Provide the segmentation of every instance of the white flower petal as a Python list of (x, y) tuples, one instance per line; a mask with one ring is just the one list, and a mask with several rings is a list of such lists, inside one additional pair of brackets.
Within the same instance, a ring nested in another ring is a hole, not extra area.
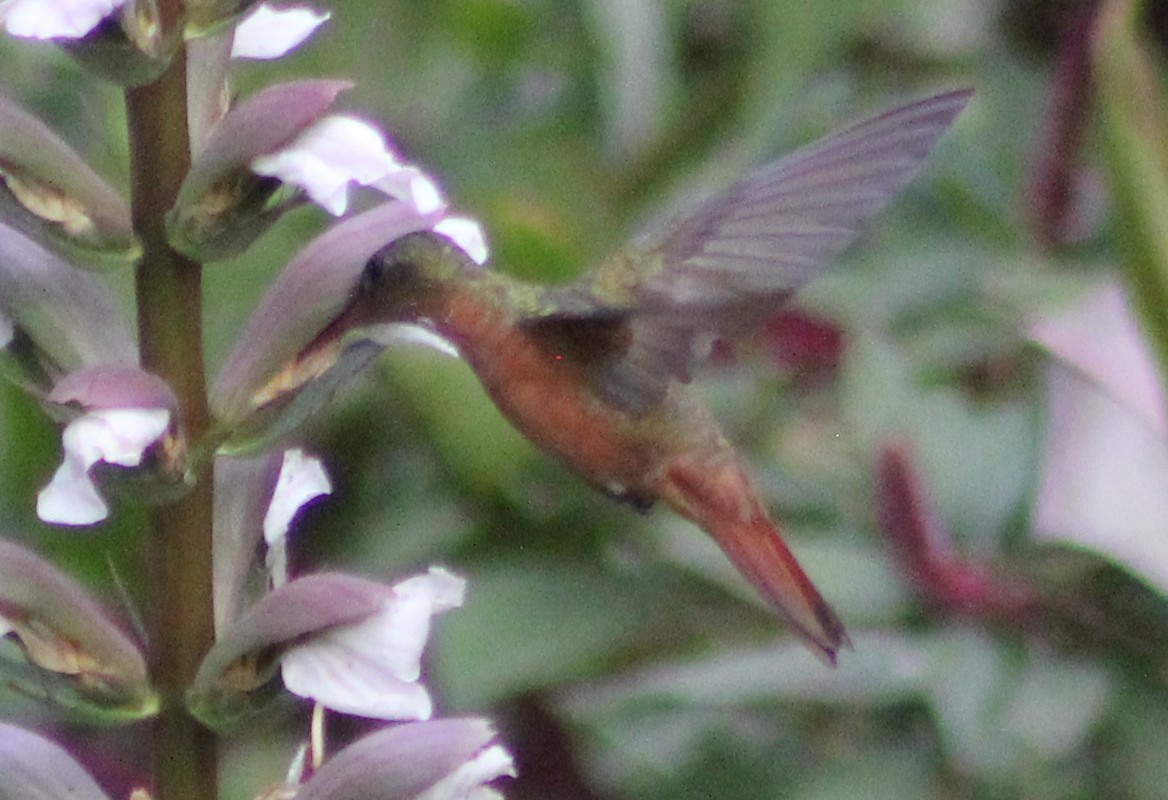
[(0, 312), (0, 349), (4, 349), (12, 340), (15, 333), (14, 323)]
[(417, 683), (420, 673), (420, 659), (429, 634), (431, 617), (462, 604), (466, 581), (440, 568), (431, 568), (428, 574), (414, 577), (396, 585), (379, 613), (357, 624), (338, 627), (288, 650), (283, 656), (281, 665), (284, 682), (289, 691), (341, 712), (384, 719), (428, 719), (431, 712), (430, 698), (424, 687)]
[(494, 745), (477, 754), (473, 759), (461, 765), (452, 773), (418, 796), (415, 800), (491, 800), (501, 797), (500, 793), (482, 784), (503, 776), (515, 777), (517, 773), (510, 753), (502, 745)]
[(391, 347), (404, 344), (409, 345), (419, 345), (429, 347), (445, 355), (457, 358), (461, 355), (456, 346), (447, 339), (422, 326), (408, 323), (391, 323), (385, 325), (375, 326), (369, 330), (370, 339), (384, 347)]
[(332, 488), (328, 477), (319, 459), (306, 455), (301, 449), (290, 449), (285, 451), (280, 470), (270, 503), (263, 522), (263, 536), (268, 547), (265, 556), (265, 564), (273, 587), (282, 585), (288, 581), (287, 555), (287, 533), (292, 520), (303, 506), (316, 497), (331, 494)]
[(384, 720), (426, 720), (432, 715), (432, 702), (426, 688), (417, 682), (398, 679), (375, 663), (346, 653), (334, 646), (329, 648), (308, 645), (291, 651), (285, 655), (282, 664), (282, 676), (286, 688), (294, 694), (309, 698), (334, 711)]
[(1041, 485), (1034, 507), (1034, 536), (1040, 540), (1070, 542), (1102, 553), (1139, 575), (1162, 592), (1168, 593), (1168, 498), (1162, 490), (1168, 477), (1168, 439), (1126, 404), (1074, 370), (1053, 364), (1048, 374), (1049, 420), (1045, 437)]
[(98, 493), (85, 468), (76, 459), (66, 457), (48, 484), (39, 492), (37, 502), (37, 516), (47, 523), (78, 526), (90, 525), (102, 521), (108, 514), (108, 507)]
[(269, 544), (265, 552), (264, 559), (270, 587), (274, 589), (284, 585), (289, 581), (289, 574), (287, 548), (287, 536), (282, 536)]
[(330, 18), (331, 14), (306, 7), (274, 8), (267, 4), (261, 4), (235, 27), (231, 57), (250, 59), (272, 59), (280, 57), (300, 45), (321, 25)]
[(145, 449), (162, 435), (169, 425), (170, 413), (167, 409), (103, 409), (89, 412), (68, 423), (62, 435), (64, 459), (48, 485), (38, 495), (37, 514), (45, 522), (72, 525), (89, 525), (104, 519), (109, 511), (88, 474), (91, 467), (99, 461), (130, 467), (139, 465)]
[(463, 217), (447, 217), (434, 226), (434, 231), (449, 238), (473, 259), (477, 263), (481, 265), (487, 261), (489, 254), (485, 234), (478, 222), (472, 219)]
[(410, 183), (410, 197), (419, 213), (426, 214), (444, 209), (446, 204), (445, 198), (436, 184), (419, 170)]
[(1047, 369), (1048, 406), (1040, 486), (1033, 514), (1034, 535), (1039, 539), (1067, 542), (1098, 551), (1126, 567), (1163, 592), (1168, 592), (1168, 499), (1162, 488), (1168, 477), (1168, 422), (1165, 418), (1163, 392), (1155, 362), (1120, 287), (1108, 285), (1072, 309), (1034, 325), (1031, 335), (1056, 357)]
[(10, 34), (20, 37), (40, 39), (79, 39), (91, 32), (102, 20), (124, 4), (125, 0), (8, 0), (0, 4), (0, 22)]
[(435, 186), (415, 168), (402, 165), (388, 148), (380, 131), (369, 123), (350, 117), (333, 115), (322, 119), (307, 129), (282, 150), (254, 158), (250, 167), (258, 174), (275, 178), (302, 188), (312, 200), (336, 216), (344, 214), (348, 206), (348, 189), (350, 183), (377, 188), (388, 195), (413, 204), (421, 215), (442, 208), (442, 199)]
[(331, 494), (332, 486), (320, 460), (296, 448), (285, 451), (283, 460), (271, 501), (263, 523), (264, 539), (269, 545), (286, 535), (291, 521), (303, 506), (316, 497)]
[(368, 185), (372, 186), (388, 196), (411, 203), (417, 212), (424, 215), (443, 210), (447, 204), (438, 186), (418, 168), (411, 166), (402, 166)]

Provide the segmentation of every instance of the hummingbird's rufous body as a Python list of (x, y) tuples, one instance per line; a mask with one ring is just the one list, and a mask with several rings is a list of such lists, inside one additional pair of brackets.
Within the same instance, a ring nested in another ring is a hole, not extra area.
[(958, 91), (922, 100), (842, 130), (765, 167), (666, 226), (663, 232), (611, 257), (577, 283), (556, 287), (533, 286), (480, 267), (447, 238), (431, 232), (410, 234), (386, 246), (370, 260), (352, 311), (365, 323), (414, 323), (448, 340), (468, 363), (503, 414), (526, 436), (604, 492), (644, 509), (659, 499), (709, 533), (742, 574), (788, 619), (814, 652), (832, 662), (847, 640), (844, 627), (791, 554), (760, 500), (738, 455), (689, 383), (690, 371), (716, 337), (740, 335), (772, 315), (799, 285), (820, 271), (917, 171), (936, 142), (968, 100), (970, 92)]

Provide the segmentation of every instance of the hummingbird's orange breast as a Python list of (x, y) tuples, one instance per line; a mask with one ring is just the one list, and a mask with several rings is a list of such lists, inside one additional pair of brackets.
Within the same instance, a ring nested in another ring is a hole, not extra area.
[(432, 324), (457, 346), (499, 409), (519, 431), (540, 447), (549, 450), (586, 479), (612, 494), (622, 494), (643, 489), (645, 478), (659, 461), (657, 448), (642, 436), (642, 420), (634, 420), (627, 414), (603, 403), (591, 392), (586, 368), (572, 352), (559, 352), (518, 322), (509, 310), (484, 298), (481, 293), (452, 288)]

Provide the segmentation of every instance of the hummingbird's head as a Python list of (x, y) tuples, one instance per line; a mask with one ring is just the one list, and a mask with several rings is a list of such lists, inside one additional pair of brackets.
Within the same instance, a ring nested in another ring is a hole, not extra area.
[(359, 293), (370, 300), (381, 310), (416, 305), (427, 295), (478, 269), (477, 264), (449, 238), (432, 231), (421, 231), (407, 234), (382, 247), (366, 263), (359, 286)]

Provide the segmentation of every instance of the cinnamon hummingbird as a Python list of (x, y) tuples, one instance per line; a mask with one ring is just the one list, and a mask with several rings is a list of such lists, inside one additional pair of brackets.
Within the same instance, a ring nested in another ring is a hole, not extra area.
[(382, 248), (367, 262), (355, 302), (367, 323), (413, 323), (448, 341), (471, 367), (498, 408), (521, 433), (606, 494), (643, 510), (659, 499), (709, 533), (736, 567), (789, 622), (813, 652), (832, 664), (848, 640), (843, 624), (796, 561), (752, 484), (742, 460), (690, 383), (691, 372), (716, 338), (740, 336), (763, 322), (854, 239), (862, 225), (883, 209), (916, 172), (972, 93), (962, 89), (910, 103), (838, 131), (758, 170), (607, 259), (577, 282), (559, 286), (533, 285), (481, 267), (445, 237), (430, 231), (406, 235)]

